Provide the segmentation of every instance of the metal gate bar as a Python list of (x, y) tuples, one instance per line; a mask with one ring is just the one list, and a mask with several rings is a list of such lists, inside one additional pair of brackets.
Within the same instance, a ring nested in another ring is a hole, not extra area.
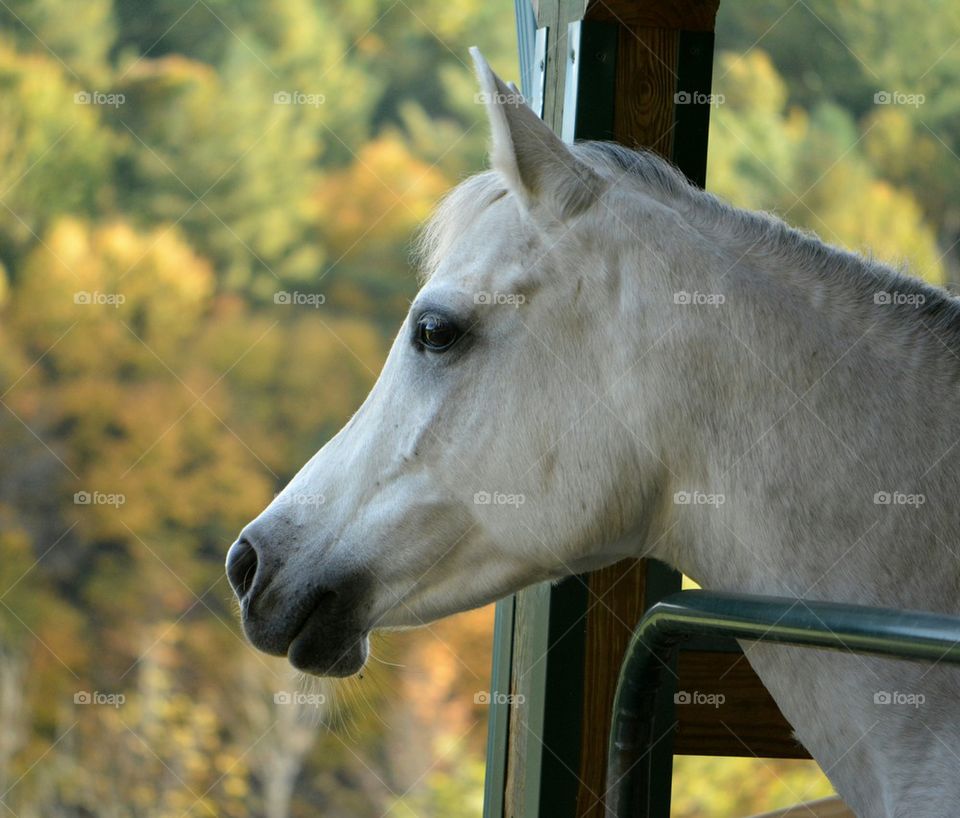
[(670, 595), (650, 608), (637, 626), (622, 665), (614, 706), (608, 759), (606, 801), (608, 818), (654, 818), (649, 810), (653, 796), (650, 763), (654, 741), (657, 692), (664, 682), (663, 670), (670, 665), (681, 643), (696, 637), (729, 638), (841, 650), (907, 659), (960, 664), (960, 617), (797, 599), (700, 591), (687, 591)]

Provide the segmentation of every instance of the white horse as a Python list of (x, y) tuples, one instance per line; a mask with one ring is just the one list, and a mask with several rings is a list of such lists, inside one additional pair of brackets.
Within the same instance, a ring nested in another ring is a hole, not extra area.
[[(960, 394), (960, 307), (946, 293), (790, 228), (770, 215), (741, 211), (695, 188), (658, 157), (607, 144), (564, 145), (474, 53), (492, 130), (492, 170), (464, 181), (446, 197), (426, 228), (422, 243), (423, 285), (370, 395), (347, 425), (310, 460), (269, 507), (246, 527), (228, 555), (228, 572), (241, 603), (244, 630), (253, 644), (317, 675), (352, 675), (365, 665), (371, 629), (413, 626), (498, 599), (532, 583), (604, 566), (626, 557), (656, 556), (709, 588), (958, 613), (960, 422), (952, 404)], [(954, 669), (852, 655), (747, 643), (745, 653), (806, 746), (860, 818), (939, 818), (960, 814), (960, 678)]]

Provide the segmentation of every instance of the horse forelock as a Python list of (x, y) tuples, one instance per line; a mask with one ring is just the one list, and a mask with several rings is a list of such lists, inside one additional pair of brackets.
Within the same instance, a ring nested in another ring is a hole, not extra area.
[(507, 193), (506, 186), (498, 173), (491, 169), (471, 176), (449, 191), (441, 200), (421, 230), (414, 243), (414, 259), (421, 285), (430, 279), (455, 242), (471, 224), (475, 222), (483, 211)]

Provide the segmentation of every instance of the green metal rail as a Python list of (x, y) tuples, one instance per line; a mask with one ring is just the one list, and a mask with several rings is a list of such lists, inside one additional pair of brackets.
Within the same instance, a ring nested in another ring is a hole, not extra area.
[(851, 651), (907, 659), (960, 664), (960, 617), (786, 598), (693, 591), (672, 594), (650, 608), (636, 628), (622, 666), (615, 700), (608, 759), (606, 812), (609, 818), (654, 818), (649, 812), (656, 797), (649, 762), (654, 741), (657, 692), (664, 681), (663, 674), (683, 642), (696, 637), (730, 638)]

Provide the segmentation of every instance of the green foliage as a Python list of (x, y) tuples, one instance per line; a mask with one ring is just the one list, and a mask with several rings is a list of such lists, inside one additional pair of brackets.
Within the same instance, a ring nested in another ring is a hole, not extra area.
[[(928, 223), (915, 190), (905, 184), (909, 172), (896, 173), (900, 186), (891, 181), (895, 176), (871, 159), (883, 150), (879, 135), (871, 142), (866, 141), (877, 127), (868, 121), (860, 125), (849, 111), (830, 101), (820, 101), (809, 111), (790, 103), (789, 89), (768, 54), (758, 47), (743, 56), (724, 51), (718, 58), (717, 93), (723, 101), (712, 113), (708, 188), (742, 206), (774, 211), (795, 225), (812, 230), (829, 242), (872, 254), (894, 265), (904, 264), (913, 272), (937, 284), (946, 281), (945, 260), (938, 246), (936, 229)], [(904, 142), (903, 119), (884, 118), (888, 142)]]
[(15, 262), (24, 249), (34, 244), (47, 225), (60, 214), (75, 212), (97, 214), (110, 196), (106, 190), (116, 145), (110, 133), (103, 128), (96, 107), (75, 103), (75, 94), (88, 90), (73, 79), (58, 60), (45, 52), (18, 52), (0, 37), (0, 214), (0, 259), (16, 274)]
[[(855, 140), (844, 144), (856, 157), (866, 157), (872, 176), (906, 192), (919, 204), (919, 213), (907, 213), (914, 225), (919, 214), (925, 234), (933, 235), (942, 249), (950, 248), (943, 262), (949, 267), (947, 278), (955, 282), (958, 257), (955, 246), (960, 235), (960, 91), (955, 80), (960, 67), (960, 49), (955, 48), (960, 25), (960, 8), (954, 4), (901, 0), (890, 3), (861, 0), (839, 3), (821, 0), (792, 4), (777, 0), (722, 5), (718, 19), (718, 43), (732, 54), (746, 53), (743, 63), (758, 49), (773, 56), (791, 109), (813, 111), (827, 104), (842, 110), (854, 125)], [(812, 145), (804, 143), (802, 150), (821, 162)], [(722, 67), (716, 76), (722, 88), (728, 69)], [(887, 203), (887, 211), (898, 206)]]
[(14, 43), (18, 52), (50, 56), (65, 74), (77, 84), (87, 88), (99, 88), (98, 81), (108, 79), (110, 72), (109, 54), (117, 34), (112, 0), (85, 0), (81, 3), (67, 5), (61, 0), (5, 0), (0, 7), (0, 31)]

